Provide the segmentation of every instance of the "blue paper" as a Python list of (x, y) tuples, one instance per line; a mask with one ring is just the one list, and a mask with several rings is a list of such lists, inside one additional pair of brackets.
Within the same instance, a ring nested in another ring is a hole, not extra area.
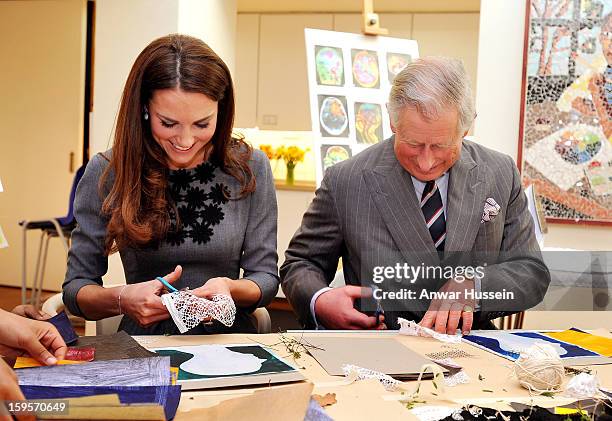
[(72, 326), (70, 321), (66, 313), (62, 311), (46, 321), (54, 325), (64, 340), (65, 344), (70, 344), (76, 341), (78, 337)]
[(319, 404), (317, 401), (311, 398), (303, 421), (333, 421), (333, 417), (332, 419)]
[[(565, 353), (559, 356), (561, 359), (579, 357), (598, 357), (599, 354), (572, 344), (566, 343), (539, 333), (526, 331), (518, 332), (488, 331), (480, 333), (475, 332), (469, 335), (463, 336), (463, 340), (477, 345), (498, 355), (513, 361), (519, 358), (519, 353), (510, 351), (502, 348), (499, 341), (505, 337), (510, 337), (514, 336), (522, 338), (530, 338), (534, 343), (538, 342), (547, 342), (561, 348)], [(500, 339), (496, 339), (488, 336), (496, 336)]]
[(64, 387), (44, 386), (22, 385), (21, 390), (27, 399), (60, 399), (109, 394), (117, 394), (122, 404), (152, 403), (156, 403), (163, 406), (166, 418), (170, 420), (174, 418), (180, 401), (181, 393), (181, 385), (145, 386), (68, 386)]

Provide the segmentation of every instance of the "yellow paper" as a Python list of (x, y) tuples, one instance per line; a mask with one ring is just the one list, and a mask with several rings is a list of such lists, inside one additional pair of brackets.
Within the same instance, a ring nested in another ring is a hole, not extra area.
[(170, 367), (171, 377), (171, 383), (172, 385), (176, 385), (178, 378), (179, 372), (179, 368), (177, 367)]
[(588, 412), (584, 410), (580, 410), (572, 408), (556, 407), (554, 408), (555, 414), (562, 415), (571, 415), (580, 412), (583, 414), (588, 416)]
[[(23, 368), (38, 367), (45, 366), (34, 359), (29, 357), (17, 357), (14, 366), (15, 369)], [(63, 360), (58, 360), (57, 364), (60, 365), (81, 364), (87, 361)]]
[(612, 357), (612, 339), (606, 338), (588, 333), (585, 333), (572, 330), (567, 330), (560, 332), (553, 332), (545, 333), (545, 335), (558, 340), (573, 344), (607, 357)]

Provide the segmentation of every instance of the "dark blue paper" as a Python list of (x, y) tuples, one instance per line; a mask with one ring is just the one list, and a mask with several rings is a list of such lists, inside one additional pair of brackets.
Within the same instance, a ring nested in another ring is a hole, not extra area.
[(70, 344), (76, 341), (78, 337), (72, 326), (70, 321), (66, 313), (62, 311), (46, 321), (54, 325), (64, 340), (65, 344)]
[[(575, 345), (563, 342), (548, 336), (535, 332), (508, 332), (508, 334), (537, 339), (557, 344), (558, 344), (568, 352), (560, 358), (581, 357), (595, 357), (600, 355)], [(475, 343), (495, 352), (513, 361), (519, 358), (519, 353), (507, 351), (501, 348), (498, 340), (487, 337), (480, 336), (476, 333), (463, 336), (463, 340)]]
[(117, 394), (122, 404), (146, 403), (156, 403), (163, 406), (166, 418), (170, 420), (174, 418), (180, 401), (181, 393), (181, 385), (145, 386), (70, 386), (64, 387), (21, 385), (21, 390), (27, 399), (60, 399), (109, 394)]

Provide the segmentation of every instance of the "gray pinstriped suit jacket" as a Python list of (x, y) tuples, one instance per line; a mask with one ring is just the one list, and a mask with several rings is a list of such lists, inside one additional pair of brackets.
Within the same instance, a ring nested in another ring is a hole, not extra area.
[[(413, 264), (439, 265), (440, 261), (423, 217), (410, 176), (398, 162), (394, 153), (392, 137), (343, 162), (329, 168), (285, 254), (286, 259), (280, 270), (283, 290), (304, 327), (314, 327), (309, 307), (313, 295), (333, 280), (341, 256), (344, 274), (346, 284), (358, 285), (372, 276), (372, 266), (406, 262)], [(475, 328), (491, 327), (490, 320), (503, 314), (500, 310), (517, 312), (533, 306), (542, 300), (550, 281), (550, 274), (542, 260), (516, 166), (511, 158), (470, 141), (464, 140), (461, 155), (450, 171), (447, 198), (447, 234), (443, 261), (462, 251), (486, 252), (490, 256), (512, 254), (501, 263), (488, 266), (481, 282), (482, 291), (512, 290), (516, 299), (505, 308), (482, 301), (481, 310), (475, 314)], [(429, 303), (394, 313), (386, 312), (385, 318), (388, 328), (397, 328), (396, 317), (420, 320)], [(501, 207), (499, 215), (490, 222), (481, 223), (484, 202), (491, 196)]]

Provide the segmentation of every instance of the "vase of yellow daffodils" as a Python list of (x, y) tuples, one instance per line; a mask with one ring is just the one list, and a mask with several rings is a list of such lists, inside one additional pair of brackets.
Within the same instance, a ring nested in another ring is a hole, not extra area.
[(294, 171), (297, 163), (302, 162), (308, 149), (304, 150), (296, 146), (281, 146), (275, 149), (268, 145), (261, 145), (260, 149), (265, 152), (269, 159), (283, 160), (285, 162), (287, 171), (286, 174), (286, 185), (293, 185), (295, 180), (294, 177)]

